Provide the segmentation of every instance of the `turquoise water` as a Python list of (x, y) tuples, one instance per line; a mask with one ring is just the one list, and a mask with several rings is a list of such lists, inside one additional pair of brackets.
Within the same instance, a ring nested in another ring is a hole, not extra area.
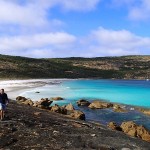
[[(83, 98), (89, 100), (102, 99), (107, 101), (120, 103), (125, 104), (140, 106), (142, 106), (150, 108), (150, 81), (140, 80), (69, 80), (65, 81), (62, 81), (58, 84), (59, 83), (50, 85), (50, 83), (43, 87), (40, 87), (33, 90), (30, 90), (22, 94), (24, 96), (30, 98), (34, 100), (39, 100), (42, 98), (49, 98), (59, 96), (60, 96), (66, 99), (58, 102), (54, 102), (53, 104), (57, 103), (61, 105), (67, 104), (71, 102), (77, 108), (75, 109), (79, 109), (85, 113), (86, 115), (87, 120), (91, 120), (100, 122), (101, 123), (106, 124), (111, 121), (116, 121), (114, 122), (120, 123), (123, 121), (127, 121), (132, 120), (139, 124), (141, 124), (145, 126), (150, 129), (150, 117), (143, 114), (135, 110), (130, 110), (131, 106), (125, 106), (128, 111), (127, 113), (117, 113), (112, 111), (114, 110), (108, 109), (92, 110), (86, 107), (77, 107), (76, 102), (78, 100)], [(41, 92), (39, 93), (35, 93), (36, 91)]]
[(133, 105), (141, 106), (150, 107), (150, 81), (140, 80), (142, 81), (136, 80), (80, 80), (76, 81), (68, 81), (63, 83), (62, 85), (65, 87), (69, 87), (71, 89), (68, 89), (69, 95), (68, 94), (67, 98), (73, 98), (78, 99), (78, 98), (97, 99), (102, 99), (107, 100), (113, 102), (128, 104)]
[[(58, 102), (60, 103), (64, 103), (73, 102), (73, 103), (77, 100), (81, 98), (90, 99), (100, 99), (107, 100), (107, 101), (120, 103), (134, 105), (141, 106), (150, 107), (150, 81), (140, 80), (70, 80), (68, 81), (62, 81), (60, 82), (62, 83), (54, 85), (48, 84), (46, 86), (37, 88), (33, 90), (29, 91), (26, 92), (21, 95), (23, 95), (30, 98), (35, 100), (39, 100), (41, 98), (48, 98), (58, 96), (60, 96), (66, 99), (66, 101)], [(39, 94), (35, 93), (37, 91), (41, 92)]]

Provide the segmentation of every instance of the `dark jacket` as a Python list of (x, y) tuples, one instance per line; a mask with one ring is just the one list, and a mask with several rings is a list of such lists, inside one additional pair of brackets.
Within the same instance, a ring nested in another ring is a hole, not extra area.
[(1, 100), (2, 102), (0, 103), (5, 104), (8, 102), (8, 97), (6, 93), (2, 93), (4, 94), (0, 94)]

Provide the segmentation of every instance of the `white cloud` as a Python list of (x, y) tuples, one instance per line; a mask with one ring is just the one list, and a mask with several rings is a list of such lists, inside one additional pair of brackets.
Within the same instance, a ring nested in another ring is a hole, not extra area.
[(113, 6), (122, 7), (127, 7), (128, 11), (128, 15), (129, 19), (136, 21), (141, 21), (150, 19), (150, 0), (122, 0), (120, 1), (116, 0), (112, 0), (113, 4)]
[(1, 37), (0, 40), (0, 50), (10, 51), (12, 50), (16, 51), (20, 51), (30, 49), (36, 49), (40, 48), (49, 47), (49, 46), (55, 48), (59, 47), (63, 47), (64, 45), (68, 45), (74, 42), (77, 39), (72, 35), (68, 34), (64, 32), (58, 32), (54, 33), (48, 33), (38, 34), (26, 36), (19, 36), (5, 37)]
[[(142, 50), (149, 51), (150, 47), (150, 38), (146, 37), (141, 37), (134, 34), (126, 30), (121, 30), (117, 31), (113, 30), (109, 30), (101, 27), (96, 30), (94, 30), (86, 36), (82, 37), (77, 37), (61, 30), (56, 30), (64, 24), (61, 20), (56, 18), (52, 18), (51, 9), (54, 7), (58, 7), (66, 11), (89, 11), (94, 9), (101, 0), (12, 0), (0, 0), (0, 53), (4, 54), (17, 55), (32, 57), (62, 57), (77, 56), (90, 57), (112, 55), (114, 55), (143, 54)], [(136, 18), (141, 20), (144, 15), (147, 19), (148, 15), (147, 15), (150, 10), (150, 1), (146, 0), (138, 0), (143, 3), (136, 3), (136, 0), (123, 0), (121, 1), (113, 0), (114, 4), (118, 2), (118, 7), (122, 5), (127, 5), (129, 9), (130, 18), (134, 19)], [(143, 14), (148, 13), (145, 15)]]
[(27, 0), (25, 4), (20, 3), (20, 1), (18, 0), (13, 1), (11, 0), (1, 0), (0, 3), (0, 24), (10, 24), (8, 23), (17, 24), (31, 26), (37, 26), (46, 25), (49, 21), (47, 17), (48, 13), (47, 11), (53, 7), (59, 5), (65, 9), (69, 10), (73, 10), (77, 11), (82, 10), (88, 11), (94, 9), (100, 0), (68, 0), (29, 0), (31, 1)]
[(0, 3), (0, 23), (3, 24), (17, 24), (27, 26), (38, 26), (47, 24), (47, 21), (45, 17), (45, 11), (39, 7), (35, 7), (32, 3), (30, 3), (26, 5), (20, 5), (11, 1), (3, 0), (1, 0)]
[(145, 53), (141, 51), (144, 49), (144, 51), (150, 51), (150, 38), (142, 37), (136, 35), (126, 30), (119, 30), (117, 31), (113, 30), (109, 30), (101, 27), (96, 30), (92, 31), (88, 38), (85, 38), (83, 44), (84, 42), (84, 48), (85, 50), (88, 49), (88, 55), (95, 56), (108, 56), (108, 55), (112, 56), (123, 55), (140, 54)]
[(49, 0), (0, 0), (0, 33), (7, 35), (12, 34), (27, 34), (32, 32), (33, 33), (50, 32), (59, 30), (63, 28), (65, 24), (61, 19), (54, 18), (52, 12), (53, 14), (52, 8), (57, 7), (58, 7), (64, 11), (89, 11), (95, 8), (100, 1), (101, 0)]
[(129, 31), (125, 30), (111, 30), (100, 27), (96, 30), (91, 31), (91, 33), (87, 36), (80, 38), (82, 37), (76, 37), (67, 33), (63, 32), (47, 33), (24, 36), (15, 36), (3, 38), (0, 38), (0, 53), (4, 54), (19, 55), (30, 57), (66, 57), (77, 56), (88, 57), (111, 56), (129, 55), (138, 54), (144, 54), (150, 52), (150, 38), (148, 37), (141, 37), (134, 34)]

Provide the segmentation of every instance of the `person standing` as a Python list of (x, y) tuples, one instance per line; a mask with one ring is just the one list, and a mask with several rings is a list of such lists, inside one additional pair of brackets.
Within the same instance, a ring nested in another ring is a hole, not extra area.
[(3, 120), (5, 114), (6, 106), (9, 102), (8, 96), (7, 95), (4, 91), (4, 89), (1, 89), (0, 92), (0, 119)]

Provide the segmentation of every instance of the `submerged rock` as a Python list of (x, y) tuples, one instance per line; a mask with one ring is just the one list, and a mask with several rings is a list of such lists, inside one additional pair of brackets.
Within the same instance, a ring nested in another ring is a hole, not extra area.
[(127, 110), (126, 110), (119, 105), (118, 104), (114, 104), (113, 109), (115, 112), (127, 112)]
[(147, 115), (150, 115), (150, 110), (144, 110), (143, 113)]
[(98, 101), (93, 101), (88, 107), (92, 109), (100, 109), (113, 107), (113, 104), (111, 103), (102, 102), (97, 100)]
[(91, 103), (89, 101), (82, 99), (78, 101), (77, 100), (77, 105), (80, 106), (89, 106)]
[(53, 97), (52, 100), (54, 101), (57, 100), (55, 101), (60, 100), (65, 100), (61, 97)]

